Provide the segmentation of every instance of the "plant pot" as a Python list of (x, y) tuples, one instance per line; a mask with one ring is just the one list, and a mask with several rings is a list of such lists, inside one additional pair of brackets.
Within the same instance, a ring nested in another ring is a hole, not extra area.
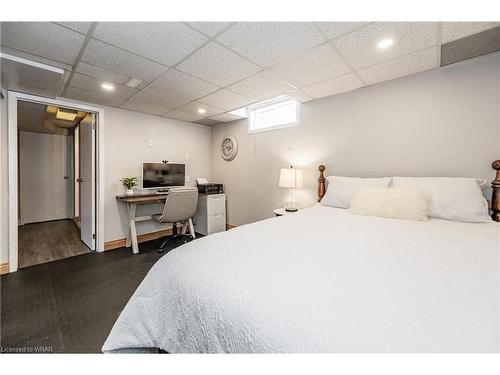
[(128, 195), (133, 195), (133, 189), (128, 189), (126, 188), (125, 190), (125, 194)]

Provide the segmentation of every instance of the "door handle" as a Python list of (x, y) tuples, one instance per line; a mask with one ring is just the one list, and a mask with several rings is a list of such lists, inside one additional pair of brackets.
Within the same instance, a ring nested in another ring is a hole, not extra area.
[(70, 176), (64, 176), (64, 178), (66, 181), (69, 177)]
[(77, 177), (76, 182), (83, 182), (83, 179), (82, 178), (78, 178)]

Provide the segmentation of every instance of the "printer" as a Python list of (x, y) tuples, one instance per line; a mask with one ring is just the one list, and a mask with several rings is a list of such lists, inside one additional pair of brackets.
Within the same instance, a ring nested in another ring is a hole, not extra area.
[(198, 191), (201, 194), (220, 194), (224, 193), (224, 189), (223, 184), (207, 182), (209, 181), (205, 178), (196, 178), (197, 185)]

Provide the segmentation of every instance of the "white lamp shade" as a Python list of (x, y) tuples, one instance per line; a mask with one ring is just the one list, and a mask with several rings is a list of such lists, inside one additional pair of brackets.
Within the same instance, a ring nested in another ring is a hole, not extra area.
[(299, 169), (291, 168), (283, 168), (280, 170), (279, 187), (288, 188), (303, 188), (303, 170)]

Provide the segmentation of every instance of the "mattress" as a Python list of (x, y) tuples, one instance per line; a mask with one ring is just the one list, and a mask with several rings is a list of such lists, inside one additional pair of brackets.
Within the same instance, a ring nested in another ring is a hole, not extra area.
[(265, 220), (202, 238), (179, 247), (162, 257), (152, 268), (123, 310), (102, 348), (103, 352), (124, 351), (140, 351), (157, 348), (173, 353), (413, 352), (499, 352), (499, 281), (499, 261), (500, 225), (494, 222), (474, 224), (433, 219), (423, 222), (354, 215), (345, 210), (318, 205), (295, 214)]

